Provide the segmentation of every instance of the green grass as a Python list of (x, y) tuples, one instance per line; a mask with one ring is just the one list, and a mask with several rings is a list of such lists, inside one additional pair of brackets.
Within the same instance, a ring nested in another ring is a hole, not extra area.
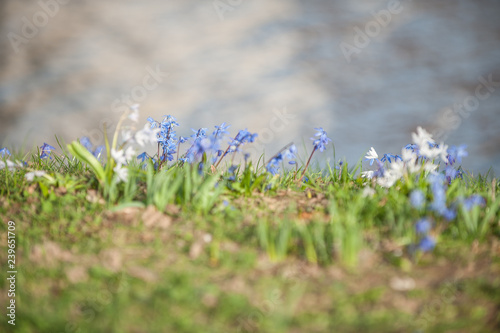
[[(456, 219), (448, 222), (428, 209), (433, 194), (423, 177), (404, 179), (387, 190), (359, 177), (360, 164), (350, 168), (345, 162), (341, 171), (328, 166), (323, 170), (307, 170), (308, 183), (297, 183), (295, 170), (274, 177), (266, 173), (261, 161), (240, 166), (233, 181), (224, 166), (214, 173), (208, 165), (200, 173), (197, 165), (177, 165), (158, 172), (152, 167), (130, 166), (128, 183), (117, 183), (100, 180), (96, 166), (90, 167), (64, 152), (50, 160), (40, 160), (33, 156), (27, 168), (0, 171), (1, 259), (7, 263), (7, 221), (16, 222), (16, 332), (467, 332), (497, 332), (500, 328), (500, 183), (487, 177), (468, 175), (451, 183), (446, 194), (449, 205), (463, 197), (478, 194), (486, 198), (486, 205), (467, 211), (458, 206)], [(429, 216), (435, 224), (431, 234), (438, 240), (432, 253), (415, 252), (415, 221)], [(414, 209), (408, 201), (409, 193), (418, 187), (427, 195), (426, 207)], [(24, 176), (30, 170), (46, 170), (47, 174), (29, 183)], [(8, 285), (5, 278), (0, 281), (0, 300), (6, 305)], [(0, 331), (14, 331), (3, 314)], [(374, 195), (366, 195), (366, 187), (373, 187)]]

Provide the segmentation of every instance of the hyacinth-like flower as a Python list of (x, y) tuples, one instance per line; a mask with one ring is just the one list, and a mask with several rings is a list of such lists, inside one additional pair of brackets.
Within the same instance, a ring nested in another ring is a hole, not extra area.
[(190, 163), (194, 162), (195, 158), (204, 154), (204, 153), (209, 151), (211, 147), (210, 140), (208, 140), (206, 134), (207, 128), (201, 128), (198, 130), (193, 130), (194, 134), (190, 136), (193, 138), (193, 142), (191, 146), (186, 153), (184, 158), (182, 160)]
[(145, 152), (141, 153), (141, 154), (137, 156), (137, 159), (141, 160), (141, 163), (145, 161), (146, 159), (150, 158), (148, 154)]
[(6, 148), (2, 148), (1, 150), (0, 148), (0, 154), (1, 158), (5, 158), (5, 155), (10, 156), (11, 156), (11, 155), (10, 151)]
[(415, 190), (411, 192), (410, 197), (410, 202), (413, 207), (418, 208), (416, 209), (422, 208), (425, 203), (425, 197), (424, 193), (420, 190)]
[(305, 173), (316, 150), (318, 150), (322, 152), (326, 149), (326, 145), (327, 145), (329, 141), (332, 141), (327, 135), (326, 131), (321, 128), (316, 128), (314, 129), (318, 132), (314, 135), (319, 138), (311, 138), (312, 141), (313, 139), (313, 150), (310, 155), (308, 160), (299, 179), (299, 183), (305, 177)]
[(23, 164), (19, 162), (15, 163), (10, 160), (6, 160), (5, 162), (0, 160), (0, 170), (6, 168), (10, 171), (14, 171), (16, 168), (20, 168), (23, 167)]
[(329, 141), (332, 141), (327, 135), (326, 131), (321, 128), (316, 128), (314, 129), (318, 132), (314, 135), (319, 138), (311, 138), (311, 140), (315, 140), (313, 142), (314, 149), (316, 150), (316, 149), (322, 152), (326, 149), (326, 145), (327, 145)]
[(424, 219), (426, 218), (419, 220), (415, 225), (415, 229), (417, 234), (422, 235), (427, 235), (431, 228), (431, 224), (428, 219)]
[(219, 139), (226, 134), (228, 134), (230, 133), (226, 130), (231, 126), (226, 124), (224, 121), (220, 126), (215, 126), (215, 129), (212, 135), (214, 138)]
[(402, 161), (402, 157), (399, 155), (388, 154), (384, 154), (382, 158), (381, 157), (381, 162), (389, 161), (387, 162), (392, 163), (392, 160), (390, 159), (394, 159), (395, 161), (399, 160)]
[(84, 136), (80, 139), (80, 143), (91, 153), (94, 154), (92, 155), (98, 159), (99, 159), (102, 153), (105, 148), (105, 146), (103, 145), (97, 146), (94, 150), (94, 147), (89, 138)]
[(455, 164), (456, 162), (460, 163), (462, 162), (462, 158), (468, 156), (468, 152), (466, 151), (467, 145), (461, 145), (457, 147), (456, 146), (452, 146), (448, 149), (447, 153), (448, 153), (447, 159), (447, 163), (451, 165)]
[(132, 104), (134, 105), (130, 106), (130, 110), (133, 111), (129, 114), (128, 118), (133, 121), (137, 123), (139, 119), (139, 104)]
[(430, 229), (431, 231), (432, 225), (428, 219), (424, 218), (416, 222), (415, 227), (416, 234), (419, 241), (418, 240), (417, 248), (424, 252), (428, 252), (434, 249), (436, 242), (433, 237), (429, 235)]
[[(390, 162), (387, 167), (378, 166), (378, 170), (373, 172), (364, 172), (360, 175), (365, 178), (377, 177), (377, 182), (380, 186), (389, 187), (393, 186), (395, 182), (404, 177), (411, 174), (416, 174), (424, 172), (429, 173), (435, 173), (439, 166), (439, 162), (433, 163), (438, 157), (446, 163), (447, 167), (444, 172), (446, 180), (450, 183), (455, 178), (462, 177), (462, 173), (460, 169), (454, 169), (451, 165), (466, 155), (465, 146), (455, 147), (448, 148), (444, 143), (438, 144), (434, 141), (429, 133), (419, 126), (416, 133), (411, 134), (415, 143), (406, 145), (402, 150), (401, 155), (384, 154), (381, 162)], [(365, 158), (370, 161), (371, 166), (373, 162), (378, 161), (378, 155), (372, 147), (366, 155)], [(454, 219), (454, 214), (452, 210), (439, 209), (440, 212), (449, 219)], [(436, 208), (442, 208), (442, 205), (436, 203)]]
[(147, 124), (145, 124), (143, 129), (136, 132), (135, 137), (134, 135), (135, 142), (140, 145), (139, 146), (143, 147), (147, 144), (153, 144), (158, 142), (158, 136), (160, 132), (160, 128), (152, 128)]
[(231, 142), (230, 140), (229, 147), (230, 147), (226, 154), (229, 153), (239, 151), (239, 147), (243, 144), (249, 142), (247, 143), (251, 143), (254, 142), (257, 136), (257, 133), (252, 134), (246, 129), (242, 130), (240, 130), (236, 136)]
[(377, 153), (373, 147), (372, 146), (365, 156), (365, 160), (369, 160), (370, 162), (370, 166), (373, 165), (374, 161), (379, 159), (377, 158), (379, 157)]
[(36, 171), (29, 172), (25, 174), (25, 178), (28, 182), (32, 182), (33, 181), (35, 177), (41, 177), (46, 174), (46, 171), (38, 170), (34, 170)]
[(278, 173), (280, 164), (282, 163), (285, 158), (288, 159), (290, 164), (295, 164), (295, 160), (297, 151), (296, 145), (292, 144), (286, 147), (272, 158), (270, 160), (267, 164), (266, 166), (266, 170), (273, 175), (275, 175)]
[(40, 148), (40, 158), (43, 159), (48, 157), (51, 158), (51, 151), (56, 149), (56, 148), (46, 143), (44, 143)]
[[(219, 161), (215, 164), (215, 168), (220, 164), (222, 160), (227, 154), (240, 151), (239, 147), (245, 143), (250, 143), (254, 142), (258, 134), (256, 133), (252, 134), (246, 129), (239, 131), (235, 138), (229, 141), (229, 145), (226, 151), (222, 152), (218, 150), (218, 145), (214, 145), (213, 149), (216, 150), (216, 157), (220, 156)], [(215, 162), (216, 158), (214, 161)]]
[(433, 173), (428, 176), (428, 179), (431, 185), (431, 189), (433, 194), (433, 200), (431, 204), (431, 209), (442, 216), (448, 220), (452, 220), (456, 217), (456, 213), (454, 209), (447, 207), (446, 202), (445, 176), (442, 174)]
[(445, 163), (447, 160), (447, 154), (448, 156), (447, 147), (444, 143), (438, 144), (434, 141), (431, 135), (426, 130), (419, 126), (417, 129), (417, 133), (412, 133), (412, 138), (414, 142), (418, 147), (419, 151), (419, 156), (432, 160), (440, 156)]
[(475, 194), (467, 198), (462, 202), (463, 206), (466, 211), (470, 211), (473, 207), (478, 206), (483, 206), (487, 203), (486, 202), (485, 198), (479, 195)]
[(429, 235), (425, 235), (427, 236), (422, 237), (419, 243), (418, 242), (418, 247), (421, 251), (426, 252), (432, 251), (435, 247), (436, 243), (435, 239)]
[[(158, 134), (158, 141), (162, 148), (162, 155), (160, 161), (164, 162), (168, 160), (168, 161), (172, 161), (174, 159), (173, 154), (175, 154), (177, 148), (176, 141), (177, 143), (176, 133), (174, 128), (179, 126), (179, 125), (174, 117), (168, 114), (159, 125), (160, 131)], [(157, 126), (155, 121), (151, 126)]]

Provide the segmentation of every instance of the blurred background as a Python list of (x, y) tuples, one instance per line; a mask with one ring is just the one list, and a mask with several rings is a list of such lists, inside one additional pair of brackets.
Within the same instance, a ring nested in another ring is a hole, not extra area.
[[(122, 111), (130, 104), (140, 103), (142, 124), (149, 115), (158, 120), (165, 114), (174, 115), (181, 124), (178, 135), (191, 135), (191, 128), (209, 127), (227, 122), (233, 135), (243, 127), (260, 134), (252, 150), (270, 156), (288, 142), (305, 143), (310, 152), (313, 127), (324, 127), (335, 142), (337, 160), (344, 157), (351, 163), (356, 163), (372, 145), (380, 153), (399, 153), (402, 147), (411, 141), (411, 134), (419, 124), (450, 145), (468, 144), (469, 155), (463, 166), (474, 172), (485, 172), (492, 166), (496, 176), (500, 173), (500, 2), (496, 0), (391, 1), (275, 0), (94, 1), (58, 0), (8, 0), (0, 2), (0, 147), (30, 149), (45, 142), (55, 145), (55, 134), (68, 141), (87, 135), (96, 145), (103, 142), (103, 123), (112, 131)], [(334, 159), (331, 150), (320, 158)]]

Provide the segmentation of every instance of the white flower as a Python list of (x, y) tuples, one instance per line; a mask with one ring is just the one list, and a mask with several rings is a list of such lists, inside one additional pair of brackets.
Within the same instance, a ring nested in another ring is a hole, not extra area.
[(129, 162), (134, 159), (137, 154), (133, 147), (129, 146), (126, 150), (124, 154), (125, 154), (125, 159), (128, 163)]
[(119, 150), (111, 149), (111, 155), (114, 160), (118, 166), (124, 165), (133, 160), (136, 154), (136, 151), (130, 146), (125, 150)]
[(381, 177), (377, 178), (377, 184), (381, 185), (380, 186), (388, 188), (393, 186), (396, 181), (401, 178), (398, 173), (393, 171), (394, 170), (389, 170), (385, 172), (384, 177)]
[(445, 162), (447, 162), (447, 157), (448, 153), (447, 152), (448, 146), (443, 143), (439, 144), (441, 145), (435, 146), (427, 145), (420, 149), (420, 151), (421, 155), (431, 160), (433, 160), (439, 157)]
[(441, 144), (439, 144), (440, 156), (442, 161), (446, 163), (448, 163), (448, 158), (447, 160), (448, 154), (448, 145), (445, 145), (444, 142), (441, 142)]
[(144, 128), (143, 129), (138, 131), (135, 135), (135, 139), (138, 144), (142, 147), (146, 144), (150, 143), (154, 144), (158, 142), (157, 135), (161, 130), (160, 128), (156, 128), (152, 129), (151, 128), (150, 124), (145, 124)]
[(9, 170), (10, 171), (14, 171), (16, 167), (17, 168), (23, 167), (23, 165), (19, 162), (15, 163), (10, 160), (6, 160), (6, 162), (0, 161), (0, 170), (4, 169), (6, 166)]
[(139, 118), (139, 104), (135, 104), (131, 106), (130, 107), (132, 113), (127, 117), (131, 120), (135, 122), (138, 122)]
[(430, 172), (434, 172), (437, 169), (438, 165), (437, 165), (429, 162), (424, 164), (424, 171)]
[(35, 171), (26, 173), (25, 175), (25, 179), (30, 182), (33, 181), (35, 177), (40, 177), (46, 174), (46, 172), (44, 171), (37, 170)]
[(118, 182), (122, 181), (126, 182), (128, 178), (128, 169), (127, 167), (123, 167), (119, 165), (118, 165), (112, 170), (114, 170), (117, 177)]
[(369, 151), (367, 153), (365, 157), (365, 158), (369, 160), (373, 160), (378, 159), (379, 156), (378, 155), (373, 147), (371, 147)]
[(418, 145), (420, 149), (421, 152), (425, 147), (429, 147), (429, 143), (434, 143), (434, 139), (433, 141), (431, 134), (426, 131), (426, 130), (419, 126), (417, 129), (417, 133), (412, 133), (412, 138), (414, 143)]
[(121, 134), (123, 141), (129, 141), (132, 137), (132, 132), (129, 130), (123, 130), (122, 129)]
[(402, 150), (402, 154), (401, 154), (403, 161), (407, 163), (408, 164), (415, 164), (416, 161), (418, 156), (417, 155), (416, 153), (409, 149), (403, 148)]
[(364, 178), (371, 179), (373, 177), (374, 171), (370, 171), (372, 170), (368, 171), (365, 171), (361, 172), (361, 177)]
[(402, 177), (403, 177), (406, 172), (405, 163), (401, 161), (397, 160), (390, 164), (390, 169), (389, 171), (392, 176), (398, 179)]
[(120, 150), (116, 151), (116, 150), (112, 148), (111, 151), (111, 155), (113, 159), (119, 167), (120, 166), (127, 163), (126, 162), (126, 159), (124, 155), (124, 151), (122, 150)]
[(411, 174), (417, 173), (421, 171), (421, 164), (413, 162), (408, 162), (407, 165), (408, 172)]

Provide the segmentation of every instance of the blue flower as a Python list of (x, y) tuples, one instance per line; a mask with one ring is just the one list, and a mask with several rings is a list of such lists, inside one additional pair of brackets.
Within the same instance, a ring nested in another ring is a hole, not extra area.
[(93, 147), (93, 146), (89, 138), (85, 136), (81, 138), (80, 137), (80, 142), (87, 150), (92, 151)]
[(297, 149), (295, 145), (293, 144), (289, 147), (283, 153), (285, 158), (289, 159), (290, 160), (294, 160), (296, 157)]
[(450, 164), (446, 166), (445, 171), (445, 176), (448, 183), (449, 185), (451, 182), (451, 181), (459, 177), (462, 177), (462, 173), (461, 171), (456, 169)]
[(145, 161), (148, 157), (148, 154), (145, 152), (141, 153), (143, 154), (138, 155), (137, 159), (140, 159), (141, 161), (141, 163)]
[(93, 149), (93, 145), (88, 137), (84, 136), (85, 137), (80, 138), (80, 143), (90, 152), (97, 158), (99, 158), (101, 154), (105, 147), (104, 145), (97, 146), (95, 150)]
[(228, 173), (232, 175), (227, 179), (233, 181), (236, 179), (236, 172), (238, 168), (238, 166), (236, 165), (232, 165), (232, 166), (228, 168)]
[(417, 222), (415, 226), (415, 227), (417, 234), (423, 235), (427, 235), (429, 231), (431, 228), (431, 224), (428, 219), (425, 219), (425, 218), (418, 221)]
[[(385, 170), (384, 165), (380, 160), (376, 159), (377, 165), (378, 165), (378, 169), (375, 171), (374, 171), (372, 176), (375, 178), (380, 177), (384, 177), (385, 173)], [(373, 160), (372, 160), (370, 164), (374, 163), (373, 162)]]
[(456, 218), (456, 210), (452, 208), (447, 208), (442, 212), (442, 216), (447, 220), (450, 221)]
[(431, 174), (427, 177), (431, 185), (431, 189), (433, 194), (433, 200), (431, 204), (431, 209), (432, 209), (449, 220), (454, 219), (454, 211), (447, 208), (446, 203), (446, 193), (444, 185), (445, 177), (443, 174)]
[(452, 165), (456, 162), (461, 163), (462, 161), (462, 157), (464, 157), (468, 156), (468, 152), (466, 151), (467, 145), (460, 145), (459, 147), (453, 146), (449, 147), (447, 151), (448, 155), (447, 158), (450, 165)]
[(421, 239), (418, 245), (418, 248), (424, 252), (428, 252), (434, 249), (436, 242), (431, 236), (427, 235)]
[(212, 134), (215, 138), (219, 138), (221, 136), (225, 134), (229, 134), (230, 133), (226, 130), (231, 126), (226, 124), (224, 121), (220, 126), (214, 126), (215, 128), (214, 132)]
[(2, 158), (5, 158), (5, 155), (11, 156), (11, 155), (10, 151), (6, 148), (2, 148), (1, 150), (0, 148), (0, 153)]
[(316, 150), (316, 149), (322, 152), (326, 149), (326, 145), (327, 145), (329, 141), (332, 141), (327, 135), (326, 131), (323, 130), (323, 128), (316, 128), (314, 129), (318, 132), (314, 135), (320, 138), (311, 138), (311, 140), (315, 140), (313, 142), (314, 149)]
[(425, 201), (425, 197), (424, 193), (420, 190), (417, 189), (417, 190), (412, 191), (410, 195), (410, 202), (412, 206), (416, 208), (420, 208), (424, 205)]
[(297, 163), (293, 160), (297, 157), (295, 155), (297, 151), (296, 145), (292, 144), (282, 150), (271, 159), (266, 166), (267, 171), (273, 175), (275, 175), (278, 173), (280, 164), (285, 158), (291, 160), (288, 164), (293, 164)]
[(279, 168), (280, 163), (283, 161), (283, 155), (280, 153), (279, 153), (272, 158), (266, 166), (266, 170), (273, 175), (274, 175), (278, 174)]
[(384, 154), (382, 158), (381, 159), (382, 162), (388, 161), (389, 163), (393, 162), (391, 160), (391, 158), (395, 159), (396, 157), (395, 155), (391, 154)]
[(464, 200), (462, 204), (463, 204), (464, 209), (468, 211), (472, 209), (474, 207), (480, 205), (478, 206), (483, 206), (487, 203), (486, 202), (485, 198), (479, 195), (475, 194)]
[[(162, 147), (162, 156), (160, 157), (160, 161), (165, 162), (166, 160), (171, 161), (174, 159), (173, 154), (176, 153), (177, 145), (177, 141), (176, 134), (174, 128), (179, 126), (174, 117), (170, 115), (164, 117), (163, 121), (160, 124), (160, 132), (158, 135), (158, 141)], [(153, 128), (154, 123), (151, 127)]]
[(54, 149), (56, 148), (46, 143), (44, 143), (40, 148), (40, 158), (43, 159), (47, 157), (50, 157), (51, 159), (50, 155), (52, 150), (56, 150)]
[(246, 129), (244, 130), (240, 130), (236, 136), (231, 142), (230, 140), (230, 147), (227, 152), (228, 153), (239, 151), (239, 146), (247, 142), (250, 143), (254, 142), (257, 136), (257, 133), (253, 134), (251, 133)]

